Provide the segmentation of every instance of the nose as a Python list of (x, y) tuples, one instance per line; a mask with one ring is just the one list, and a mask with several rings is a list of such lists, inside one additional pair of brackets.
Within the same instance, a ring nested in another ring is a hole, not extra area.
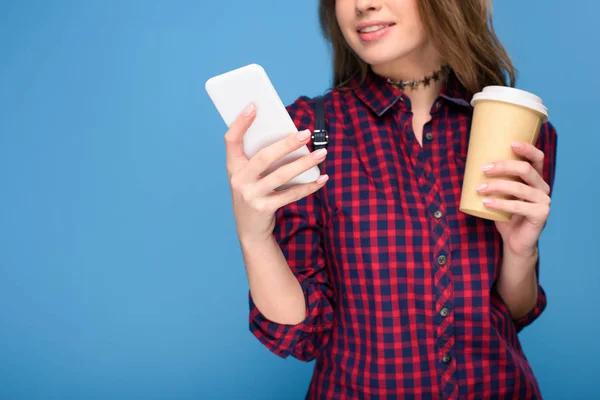
[(380, 9), (381, 7), (380, 1), (376, 0), (355, 0), (355, 5), (356, 15), (360, 15), (368, 11), (376, 11)]

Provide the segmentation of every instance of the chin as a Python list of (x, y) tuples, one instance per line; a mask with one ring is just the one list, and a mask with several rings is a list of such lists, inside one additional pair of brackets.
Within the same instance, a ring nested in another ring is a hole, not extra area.
[(361, 59), (368, 64), (372, 66), (380, 66), (393, 63), (396, 61), (401, 60), (409, 55), (412, 51), (399, 51), (393, 52), (382, 50), (373, 49), (367, 52), (363, 52), (358, 54)]

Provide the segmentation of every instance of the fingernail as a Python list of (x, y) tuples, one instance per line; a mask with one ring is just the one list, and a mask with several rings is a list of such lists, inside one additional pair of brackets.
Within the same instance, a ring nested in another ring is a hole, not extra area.
[(325, 175), (321, 175), (317, 180), (318, 185), (319, 184), (322, 184), (328, 181), (329, 177), (326, 173)]
[(323, 157), (327, 154), (327, 150), (325, 149), (320, 149), (313, 152), (313, 156), (315, 159), (319, 159)]
[(245, 117), (249, 117), (252, 113), (254, 111), (255, 107), (253, 104), (251, 104), (244, 110), (243, 114)]
[(301, 142), (303, 142), (309, 138), (310, 136), (310, 130), (302, 130), (304, 131), (300, 131), (297, 135), (297, 140)]
[(512, 147), (515, 148), (523, 148), (522, 143), (514, 141), (511, 144)]
[(490, 198), (484, 198), (483, 201), (484, 204), (489, 205), (494, 201)]
[(476, 190), (479, 191), (481, 191), (487, 188), (488, 186), (488, 184), (484, 183), (482, 184), (480, 184), (476, 186)]
[(489, 171), (493, 169), (494, 167), (494, 165), (492, 164), (487, 164), (482, 167), (483, 172), (484, 171)]

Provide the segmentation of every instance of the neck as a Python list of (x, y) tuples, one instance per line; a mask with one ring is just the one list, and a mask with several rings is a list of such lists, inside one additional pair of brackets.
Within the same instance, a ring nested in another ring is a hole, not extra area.
[[(394, 60), (388, 63), (372, 66), (373, 72), (379, 75), (396, 81), (405, 80), (420, 80), (438, 70), (442, 67), (443, 62), (438, 53), (430, 46), (421, 52), (416, 52), (401, 59)], [(402, 90), (410, 98), (413, 112), (418, 113), (425, 112), (428, 114), (434, 101), (440, 93), (444, 83), (444, 78), (437, 81), (433, 81), (427, 86), (420, 85), (415, 89), (408, 87)]]
[[(426, 87), (420, 86), (416, 89), (406, 88), (403, 90), (406, 96), (410, 98), (413, 113), (427, 113), (428, 115), (432, 105), (440, 93), (445, 82), (445, 77), (437, 81), (432, 81), (430, 85)], [(430, 74), (431, 72), (425, 73)]]

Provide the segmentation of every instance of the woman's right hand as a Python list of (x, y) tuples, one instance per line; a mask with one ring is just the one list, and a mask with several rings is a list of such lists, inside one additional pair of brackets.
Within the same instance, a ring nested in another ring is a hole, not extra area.
[(286, 155), (307, 144), (310, 139), (310, 130), (303, 131), (290, 134), (285, 138), (261, 150), (249, 160), (243, 150), (243, 137), (254, 120), (256, 112), (251, 104), (237, 119), (225, 134), (226, 156), (226, 164), (232, 195), (233, 211), (240, 240), (260, 241), (270, 239), (275, 225), (275, 212), (280, 208), (288, 204), (299, 200), (319, 190), (329, 180), (327, 175), (320, 176), (318, 180), (312, 183), (296, 185), (281, 191), (274, 190), (302, 173), (319, 164), (326, 157), (326, 149), (319, 150), (288, 164), (283, 165), (266, 176), (262, 175), (271, 165)]

